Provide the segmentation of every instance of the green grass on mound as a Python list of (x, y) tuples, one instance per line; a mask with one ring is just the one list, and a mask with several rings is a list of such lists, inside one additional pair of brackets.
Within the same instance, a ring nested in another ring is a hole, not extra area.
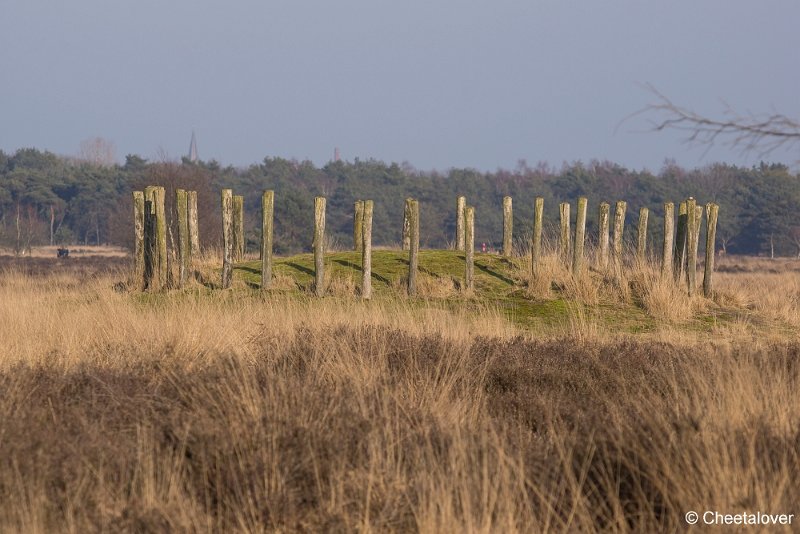
[[(584, 307), (560, 296), (557, 290), (552, 299), (537, 299), (529, 297), (523, 280), (519, 260), (492, 254), (475, 253), (474, 290), (469, 296), (462, 291), (465, 272), (464, 252), (449, 250), (420, 250), (419, 255), (418, 289), (421, 305), (434, 303), (448, 307), (476, 305), (495, 307), (515, 323), (524, 327), (548, 327), (567, 324), (575, 311), (575, 306), (580, 306), (587, 317), (595, 320), (599, 318), (612, 329), (632, 332), (651, 331), (656, 323), (636, 306), (602, 305), (595, 307)], [(374, 250), (372, 258), (372, 284), (374, 298), (404, 298), (406, 278), (408, 273), (408, 252), (393, 250)], [(325, 254), (325, 264), (328, 293), (334, 297), (357, 293), (361, 283), (361, 254), (357, 252), (336, 252)], [(314, 276), (313, 255), (309, 253), (275, 259), (273, 274), (275, 279), (273, 291), (286, 293), (309, 294), (313, 286)], [(237, 264), (234, 269), (234, 279), (242, 281), (252, 288), (261, 287), (260, 260)]]

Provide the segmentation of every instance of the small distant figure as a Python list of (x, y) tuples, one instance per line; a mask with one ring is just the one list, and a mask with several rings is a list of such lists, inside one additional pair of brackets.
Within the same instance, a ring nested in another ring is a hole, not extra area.
[(60, 258), (68, 258), (69, 256), (69, 249), (63, 248), (58, 248), (57, 251), (57, 257)]
[(483, 243), (482, 244), (482, 253), (486, 253), (487, 251), (487, 246), (485, 242)]

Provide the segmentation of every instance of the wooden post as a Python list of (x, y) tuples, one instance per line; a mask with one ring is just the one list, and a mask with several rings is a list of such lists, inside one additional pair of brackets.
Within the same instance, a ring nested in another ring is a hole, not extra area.
[(364, 206), (364, 201), (359, 200), (354, 202), (354, 218), (353, 229), (354, 251), (362, 251), (363, 228)]
[(244, 238), (243, 215), (243, 196), (235, 195), (233, 198), (233, 262), (239, 262), (244, 259), (245, 243)]
[(157, 274), (158, 280), (158, 288), (167, 288), (168, 276), (167, 243), (166, 233), (165, 194), (165, 188), (160, 186), (154, 188), (154, 197), (155, 201), (154, 208), (155, 212), (156, 234), (156, 246), (158, 261), (158, 270)]
[(464, 211), (466, 207), (466, 198), (460, 195), (457, 199), (457, 213), (456, 236), (456, 250), (462, 251), (465, 250), (465, 227), (464, 218), (465, 216)]
[(711, 298), (713, 294), (713, 278), (715, 255), (715, 247), (716, 229), (718, 217), (718, 213), (719, 205), (712, 203), (706, 204), (706, 229), (707, 227), (704, 275), (703, 286), (705, 298)]
[(144, 283), (144, 234), (145, 214), (144, 193), (141, 191), (133, 191), (133, 197), (134, 219), (134, 283), (141, 289)]
[(367, 300), (371, 299), (371, 259), (372, 245), (371, 241), (372, 231), (373, 205), (373, 200), (368, 200), (363, 202), (362, 219), (362, 237), (361, 241), (362, 247), (362, 274), (361, 295), (362, 299)]
[(157, 274), (158, 264), (156, 240), (155, 207), (152, 187), (147, 187), (144, 192), (144, 213), (143, 264), (143, 289), (152, 291), (157, 289)]
[(413, 205), (414, 200), (411, 198), (406, 198), (404, 205), (404, 215), (402, 233), (401, 249), (405, 251), (410, 249), (412, 228), (411, 230)]
[(570, 207), (569, 203), (560, 203), (560, 237), (559, 241), (560, 257), (564, 265), (569, 265), (570, 247)]
[(470, 206), (465, 207), (465, 267), (465, 291), (472, 291), (474, 287), (474, 207)]
[(614, 233), (614, 258), (616, 263), (621, 265), (623, 257), (624, 247), (624, 228), (626, 208), (627, 205), (625, 201), (617, 201), (615, 210)]
[(261, 251), (261, 289), (267, 289), (271, 286), (272, 276), (273, 250), (273, 230), (274, 208), (274, 191), (270, 190), (265, 190), (262, 195), (262, 228)]
[(534, 212), (534, 221), (531, 251), (531, 275), (535, 278), (538, 274), (538, 270), (541, 259), (542, 231), (543, 227), (543, 197), (538, 197), (535, 199)]
[(664, 203), (664, 236), (662, 256), (662, 277), (666, 279), (672, 275), (673, 261), (674, 204), (671, 201)]
[(193, 273), (195, 262), (199, 259), (200, 251), (198, 225), (197, 198), (197, 191), (187, 191), (187, 205), (188, 227), (190, 246), (190, 255), (189, 262), (190, 274)]
[(190, 245), (190, 250), (192, 266), (195, 260), (199, 258), (200, 251), (198, 225), (197, 198), (197, 191), (188, 191), (187, 196), (187, 205)]
[(702, 226), (703, 216), (704, 210), (703, 206), (696, 206), (695, 209), (697, 226), (696, 224), (695, 231), (694, 240), (697, 242), (695, 246), (699, 251), (699, 237)]
[(687, 228), (688, 221), (687, 208), (687, 201), (679, 203), (674, 259), (674, 274), (676, 279), (680, 280), (685, 272), (686, 258)]
[(600, 270), (604, 270), (608, 268), (609, 252), (609, 227), (610, 205), (604, 202), (599, 205), (598, 223), (599, 233), (598, 240), (599, 244), (598, 261), (597, 263)]
[(696, 277), (697, 247), (694, 237), (700, 222), (697, 218), (696, 213), (696, 200), (690, 197), (687, 201), (687, 265), (686, 269), (687, 277), (688, 292), (689, 296), (694, 296), (696, 289)]
[(637, 262), (640, 267), (645, 265), (646, 255), (647, 231), (649, 211), (647, 207), (642, 207), (639, 212), (638, 229), (637, 252)]
[(231, 287), (232, 281), (233, 245), (234, 235), (233, 224), (234, 220), (233, 213), (233, 197), (231, 189), (223, 189), (221, 193), (222, 209), (223, 239), (223, 259), (222, 278), (221, 285), (223, 289), (227, 289)]
[(503, 249), (502, 253), (504, 257), (510, 257), (512, 253), (513, 223), (512, 197), (506, 195), (503, 200)]
[(315, 272), (315, 282), (314, 287), (315, 295), (319, 297), (324, 296), (324, 249), (325, 227), (325, 215), (326, 201), (325, 197), (315, 197), (315, 222), (313, 248), (314, 252)]
[[(695, 266), (696, 266), (699, 248), (700, 230), (701, 232), (704, 211), (703, 206), (695, 206), (695, 224), (694, 233), (688, 237), (692, 240), (691, 246), (693, 247), (695, 261)], [(697, 271), (695, 267), (695, 281), (697, 278)], [(695, 293), (696, 291), (696, 281), (695, 283)]]
[(573, 275), (578, 277), (583, 267), (583, 262), (585, 238), (586, 215), (587, 209), (587, 197), (580, 197), (577, 202), (576, 224), (575, 233), (574, 250), (572, 268)]
[(409, 269), (408, 280), (408, 296), (415, 296), (417, 292), (416, 284), (416, 280), (418, 268), (419, 242), (419, 230), (420, 226), (419, 213), (419, 203), (415, 200), (411, 200), (410, 207), (410, 215), (409, 219), (410, 225)]
[(184, 288), (188, 279), (189, 271), (190, 243), (189, 236), (188, 213), (188, 196), (186, 191), (182, 189), (176, 189), (176, 208), (178, 231), (178, 249), (179, 287)]

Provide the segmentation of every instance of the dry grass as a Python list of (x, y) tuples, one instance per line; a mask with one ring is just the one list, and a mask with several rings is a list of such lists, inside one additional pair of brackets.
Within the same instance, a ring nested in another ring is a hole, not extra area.
[[(568, 322), (537, 338), (513, 325), (497, 310), (468, 299), (459, 307), (389, 297), (360, 303), (345, 284), (330, 298), (291, 297), (245, 290), (209, 292), (203, 287), (166, 295), (140, 295), (112, 289), (119, 275), (61, 273), (47, 278), (5, 270), (0, 282), (0, 531), (49, 532), (125, 531), (130, 532), (206, 531), (635, 532), (682, 531), (687, 510), (795, 512), (800, 496), (800, 405), (795, 400), (800, 382), (799, 345), (773, 335), (752, 339), (754, 330), (797, 320), (797, 285), (786, 285), (793, 274), (721, 271), (718, 288), (727, 306), (744, 302), (739, 318), (720, 325), (713, 338), (683, 329), (670, 307), (706, 309), (720, 304), (672, 297), (669, 285), (646, 267), (626, 274), (631, 296), (609, 293), (614, 277), (591, 271), (570, 290), (568, 276), (552, 277), (573, 295)], [(662, 329), (642, 335), (610, 336), (595, 304), (624, 303), (628, 297), (668, 324)], [(451, 286), (438, 280), (420, 278), (426, 295), (450, 297)]]

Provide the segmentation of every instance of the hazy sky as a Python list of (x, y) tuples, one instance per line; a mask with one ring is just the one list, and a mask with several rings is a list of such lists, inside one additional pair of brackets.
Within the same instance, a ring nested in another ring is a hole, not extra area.
[[(62, 154), (77, 154), (81, 140), (99, 135), (114, 142), (120, 161), (130, 152), (154, 159), (161, 150), (176, 159), (187, 152), (192, 129), (196, 131), (201, 158), (242, 165), (261, 161), (266, 156), (308, 158), (319, 164), (330, 160), (337, 145), (344, 159), (369, 158), (410, 163), (422, 169), (468, 166), (486, 170), (514, 167), (520, 158), (560, 165), (563, 161), (607, 159), (638, 169), (658, 170), (666, 157), (691, 167), (719, 160), (751, 165), (753, 159), (718, 147), (703, 157), (703, 149), (686, 147), (677, 133), (642, 133), (648, 127), (642, 119), (627, 122), (615, 132), (620, 120), (654, 100), (639, 84), (650, 83), (677, 102), (709, 114), (721, 114), (724, 101), (741, 112), (775, 110), (800, 118), (800, 30), (800, 4), (797, 0), (545, 1), (395, 0), (281, 1), (131, 0), (2, 0), (0, 36), (0, 149), (10, 151), (29, 145)], [(800, 155), (782, 152), (772, 158), (792, 164)]]

